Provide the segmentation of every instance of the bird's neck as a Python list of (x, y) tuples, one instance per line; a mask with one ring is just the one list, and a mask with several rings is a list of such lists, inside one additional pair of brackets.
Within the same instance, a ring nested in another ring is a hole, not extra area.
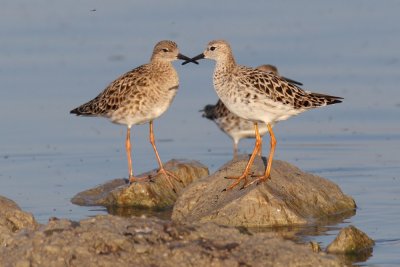
[(231, 80), (232, 79), (231, 77), (234, 71), (235, 67), (235, 62), (233, 59), (227, 60), (223, 60), (219, 59), (216, 63), (214, 71), (214, 86), (217, 91), (220, 89), (219, 86)]
[(221, 58), (216, 61), (215, 72), (216, 73), (230, 73), (235, 69), (236, 63), (234, 58), (232, 54), (227, 54), (225, 57)]
[(179, 78), (177, 73), (174, 67), (170, 61), (161, 61), (157, 60), (159, 61), (152, 61), (149, 67), (151, 69), (151, 73), (153, 73), (153, 79), (159, 81), (163, 82), (168, 88), (173, 87), (179, 85)]
[(169, 74), (175, 73), (175, 70), (171, 62), (169, 61), (153, 60), (155, 61), (151, 61), (150, 67), (151, 69), (155, 69), (157, 73), (171, 73)]
[(172, 68), (173, 66), (171, 61), (161, 60), (152, 58), (151, 61), (151, 65), (158, 68)]

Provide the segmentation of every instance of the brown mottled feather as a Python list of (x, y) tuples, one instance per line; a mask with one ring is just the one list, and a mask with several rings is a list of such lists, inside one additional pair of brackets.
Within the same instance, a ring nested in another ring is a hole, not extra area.
[(254, 91), (264, 94), (272, 100), (286, 105), (290, 105), (295, 109), (308, 109), (331, 104), (340, 103), (343, 98), (305, 91), (299, 87), (285, 80), (285, 78), (275, 75), (274, 73), (262, 71), (258, 69), (249, 68), (244, 66), (237, 66), (233, 75), (238, 79), (239, 83), (245, 84), (247, 88), (254, 88)]
[(150, 62), (140, 66), (122, 75), (114, 81), (94, 99), (72, 110), (71, 113), (84, 116), (99, 116), (109, 118), (112, 122), (127, 125), (129, 129), (133, 125), (149, 122), (162, 115), (168, 108), (176, 95), (179, 84), (179, 80), (178, 75), (171, 62), (177, 59), (188, 58), (179, 53), (176, 43), (171, 41), (165, 40), (156, 44)]
[[(324, 95), (305, 91), (299, 87), (274, 74), (255, 69), (237, 65), (234, 59), (229, 43), (223, 40), (216, 40), (210, 42), (203, 53), (193, 58), (193, 60), (204, 58), (212, 59), (216, 61), (213, 81), (216, 92), (221, 100), (231, 112), (244, 119), (254, 122), (254, 132), (256, 136), (255, 146), (247, 164), (242, 174), (237, 177), (228, 177), (237, 180), (227, 187), (229, 191), (244, 181), (243, 188), (255, 183), (264, 182), (271, 178), (271, 172), (274, 153), (275, 153), (276, 141), (272, 128), (275, 123), (299, 114), (309, 109), (317, 107), (341, 102), (341, 98)], [(257, 125), (261, 122), (266, 123), (270, 137), (270, 151), (264, 174), (257, 177), (257, 179), (249, 183), (248, 176), (256, 154), (260, 152), (262, 142)]]
[(104, 90), (96, 97), (90, 101), (70, 111), (73, 114), (87, 116), (95, 116), (106, 117), (115, 123), (122, 124), (127, 126), (127, 133), (125, 141), (125, 146), (128, 163), (129, 181), (134, 182), (139, 179), (133, 175), (131, 152), (130, 132), (132, 125), (145, 123), (149, 122), (150, 134), (150, 142), (153, 147), (159, 166), (159, 172), (164, 174), (172, 187), (174, 186), (170, 180), (170, 176), (174, 177), (174, 175), (164, 169), (162, 162), (160, 158), (154, 141), (153, 120), (162, 115), (168, 108), (176, 95), (179, 84), (179, 78), (177, 73), (172, 64), (172, 62), (179, 59), (198, 63), (179, 53), (177, 43), (168, 40), (164, 40), (157, 43), (155, 46), (149, 63), (138, 67), (124, 74), (115, 80)]
[(149, 86), (148, 78), (149, 70), (149, 65), (142, 65), (124, 74), (111, 83), (109, 86), (96, 97), (90, 101), (70, 111), (70, 113), (86, 116), (96, 116), (107, 115), (107, 113), (114, 111), (121, 107), (129, 96), (139, 92)]
[[(233, 139), (234, 145), (234, 154), (236, 153), (237, 145), (242, 138), (254, 138), (255, 136), (254, 127), (253, 122), (241, 118), (233, 113), (225, 106), (221, 100), (217, 100), (219, 101), (214, 105), (207, 105), (204, 107), (202, 116), (215, 122), (218, 127), (225, 133)], [(256, 67), (256, 69), (261, 70), (265, 72), (270, 72), (281, 77), (285, 80), (291, 83), (302, 85), (302, 83), (279, 75), (277, 67), (273, 65), (267, 64)], [(259, 124), (260, 136), (264, 135), (267, 131), (267, 126), (264, 124)], [(259, 96), (253, 95), (253, 98)]]

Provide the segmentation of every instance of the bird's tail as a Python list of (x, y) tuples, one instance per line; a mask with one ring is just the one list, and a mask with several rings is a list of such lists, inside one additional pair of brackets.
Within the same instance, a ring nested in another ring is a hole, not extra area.
[(98, 115), (99, 110), (96, 110), (96, 105), (93, 105), (91, 100), (89, 102), (82, 105), (70, 111), (70, 114), (75, 114), (78, 116), (93, 116)]
[(70, 111), (70, 114), (75, 114), (78, 115), (76, 116), (85, 115), (85, 111), (84, 113), (80, 108), (79, 106), (78, 108), (76, 108)]
[(323, 105), (328, 105), (340, 103), (342, 102), (343, 98), (341, 97), (334, 96), (317, 93), (310, 93), (309, 96), (313, 98), (319, 102), (325, 104)]

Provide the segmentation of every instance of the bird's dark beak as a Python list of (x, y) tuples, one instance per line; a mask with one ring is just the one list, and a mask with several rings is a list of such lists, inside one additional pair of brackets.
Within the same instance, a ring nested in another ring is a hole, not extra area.
[(194, 62), (193, 61), (197, 63), (198, 65), (197, 60), (202, 59), (206, 58), (205, 57), (204, 53), (202, 53), (194, 57), (189, 60), (188, 60), (185, 61), (181, 64), (184, 65), (190, 62)]
[[(194, 63), (195, 64), (199, 64), (198, 62), (184, 55), (179, 53), (177, 56), (177, 58), (181, 60), (185, 60), (184, 63), (186, 64), (190, 62)], [(182, 65), (184, 65), (183, 63)]]
[(281, 76), (281, 78), (282, 78), (288, 82), (292, 84), (298, 85), (300, 86), (304, 85), (300, 82), (296, 81), (289, 78), (288, 78)]

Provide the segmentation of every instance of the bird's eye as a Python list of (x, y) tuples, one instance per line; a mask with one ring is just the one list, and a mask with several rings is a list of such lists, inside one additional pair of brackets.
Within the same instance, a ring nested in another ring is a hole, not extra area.
[(169, 50), (165, 48), (161, 50), (164, 52), (168, 52)]
[(211, 49), (209, 50), (213, 51), (217, 48), (213, 46), (209, 48)]

